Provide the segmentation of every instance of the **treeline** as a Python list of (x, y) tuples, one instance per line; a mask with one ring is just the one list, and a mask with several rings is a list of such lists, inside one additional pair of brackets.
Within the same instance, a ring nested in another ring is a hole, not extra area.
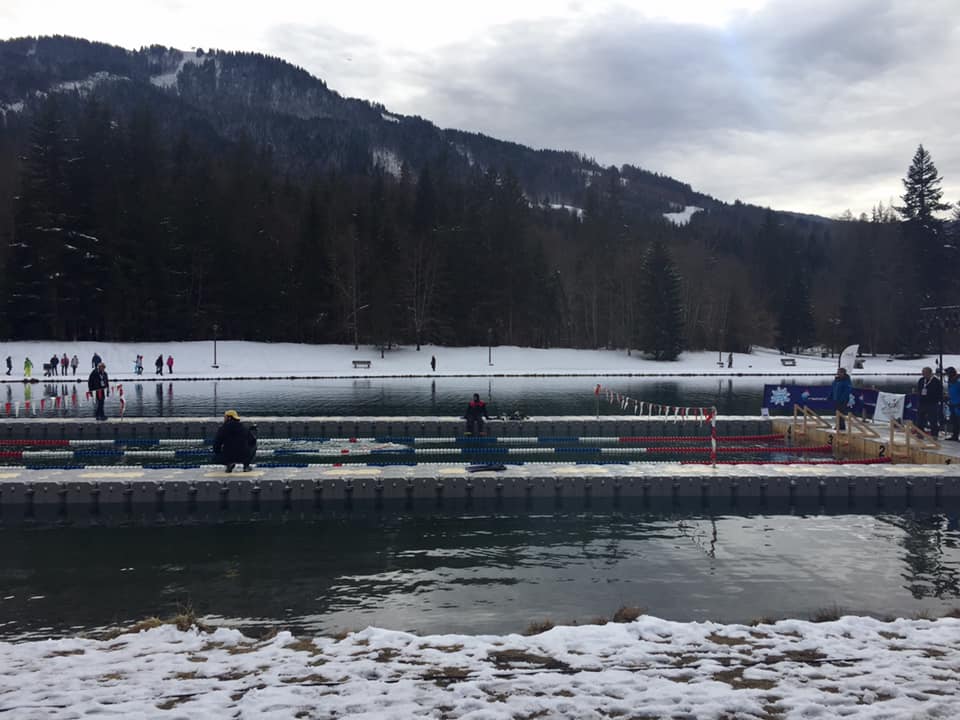
[(114, 104), (107, 93), (51, 95), (26, 118), (0, 127), (0, 288), (5, 306), (0, 331), (5, 337), (120, 340), (202, 339), (212, 335), (255, 340), (314, 342), (485, 344), (636, 348), (668, 360), (685, 347), (739, 351), (757, 343), (791, 349), (859, 342), (869, 351), (917, 351), (930, 337), (917, 312), (921, 306), (949, 303), (957, 292), (955, 254), (948, 226), (936, 218), (943, 209), (935, 167), (912, 211), (908, 202), (899, 216), (884, 211), (865, 221), (835, 222), (718, 203), (695, 215), (688, 226), (675, 227), (637, 199), (627, 186), (646, 177), (627, 168), (598, 172), (579, 196), (580, 210), (553, 209), (522, 187), (523, 167), (466, 165), (458, 154), (440, 148), (420, 167), (390, 172), (364, 142), (351, 142), (330, 151), (343, 160), (308, 173), (292, 172), (266, 145), (242, 129), (227, 139), (186, 111), (181, 122), (147, 103)]

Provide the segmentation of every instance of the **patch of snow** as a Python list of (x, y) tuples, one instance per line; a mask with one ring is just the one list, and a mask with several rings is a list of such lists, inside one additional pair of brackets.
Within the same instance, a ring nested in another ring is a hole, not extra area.
[(182, 52), (183, 57), (175, 69), (169, 72), (151, 77), (150, 81), (155, 86), (167, 89), (175, 87), (177, 83), (177, 78), (179, 74), (187, 64), (198, 64), (205, 61), (206, 56), (198, 56), (196, 51)]
[(374, 148), (371, 152), (373, 161), (375, 165), (380, 167), (397, 179), (401, 177), (402, 164), (401, 160), (391, 149), (382, 148)]
[(685, 206), (682, 210), (677, 212), (663, 213), (664, 218), (675, 225), (682, 226), (687, 224), (695, 213), (703, 210), (704, 209), (696, 206)]
[(53, 92), (88, 91), (102, 82), (127, 80), (126, 77), (120, 76), (104, 71), (99, 71), (82, 80), (62, 82), (51, 86), (48, 92)]
[(583, 209), (577, 207), (564, 204), (551, 203), (546, 206), (553, 210), (564, 210), (576, 215), (579, 219), (583, 217)]
[(24, 105), (23, 101), (18, 101), (13, 103), (1, 106), (0, 107), (0, 112), (7, 113), (21, 113), (24, 109)]
[(418, 635), (370, 627), (340, 639), (322, 637), (297, 639), (286, 630), (267, 640), (254, 640), (233, 629), (179, 631), (170, 624), (108, 640), (69, 638), (0, 643), (0, 709), (12, 717), (76, 718), (109, 712), (119, 717), (159, 716), (173, 710), (177, 717), (293, 717), (315, 708), (325, 717), (402, 718), (443, 716), (500, 719), (541, 716), (566, 720), (637, 715), (667, 718), (845, 718), (947, 718), (960, 716), (956, 661), (960, 648), (960, 619), (882, 621), (849, 615), (825, 624), (791, 620), (755, 625), (673, 622), (646, 615), (631, 623), (555, 628), (536, 635)]
[(384, 121), (395, 123), (399, 123), (401, 122), (400, 118), (394, 115), (384, 112), (379, 113)]
[(621, 186), (627, 186), (629, 183), (629, 178), (621, 177), (620, 176), (619, 181), (619, 182)]

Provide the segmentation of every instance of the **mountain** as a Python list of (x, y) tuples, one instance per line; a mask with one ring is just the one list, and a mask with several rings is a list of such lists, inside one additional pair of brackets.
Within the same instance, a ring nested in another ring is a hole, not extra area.
[[(741, 347), (775, 341), (786, 291), (780, 275), (799, 272), (822, 299), (814, 307), (821, 343), (833, 344), (860, 330), (835, 322), (845, 289), (829, 282), (830, 267), (854, 264), (857, 246), (874, 241), (883, 258), (892, 252), (891, 227), (853, 228), (860, 225), (716, 200), (675, 179), (634, 166), (604, 167), (577, 152), (536, 149), (462, 130), (442, 129), (420, 117), (399, 115), (374, 102), (343, 97), (306, 71), (279, 59), (251, 53), (146, 47), (135, 51), (85, 40), (58, 36), (0, 41), (0, 194), (0, 238), (5, 238), (0, 268), (7, 311), (5, 334), (124, 339), (207, 337), (214, 323), (230, 337), (270, 340), (484, 343), (630, 347), (645, 320), (637, 285), (647, 245), (665, 240), (684, 282), (682, 297), (685, 346)], [(870, 331), (878, 344), (888, 330), (878, 318)]]

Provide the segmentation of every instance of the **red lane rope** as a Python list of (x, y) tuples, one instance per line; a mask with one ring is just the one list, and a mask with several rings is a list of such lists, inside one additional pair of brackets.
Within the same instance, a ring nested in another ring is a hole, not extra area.
[[(830, 445), (821, 445), (806, 447), (791, 447), (787, 446), (775, 447), (756, 447), (752, 446), (740, 447), (723, 446), (715, 448), (715, 453), (779, 453), (784, 452), (793, 454), (806, 453), (830, 453), (834, 448)], [(645, 449), (647, 453), (684, 454), (714, 452), (711, 448), (684, 446), (686, 447), (653, 447)]]
[[(716, 464), (731, 465), (864, 465), (887, 464), (893, 461), (889, 458), (876, 458), (872, 459), (846, 460), (805, 461), (801, 460), (779, 460), (775, 461), (753, 460), (743, 461), (731, 460), (717, 461)], [(711, 465), (715, 463), (708, 461), (702, 461), (693, 460), (680, 462), (681, 465)]]
[[(702, 443), (708, 444), (712, 441), (710, 436), (627, 436), (618, 438), (619, 443), (662, 442), (679, 442)], [(784, 440), (786, 435), (780, 434), (770, 434), (768, 435), (750, 435), (728, 436), (717, 436), (716, 440), (720, 442), (735, 441), (744, 442), (757, 441), (755, 442)]]
[(23, 455), (23, 451), (2, 451), (0, 454), (0, 458), (5, 459), (22, 459)]
[(19, 446), (23, 445), (44, 446), (66, 447), (70, 445), (70, 440), (52, 439), (0, 439), (0, 446)]

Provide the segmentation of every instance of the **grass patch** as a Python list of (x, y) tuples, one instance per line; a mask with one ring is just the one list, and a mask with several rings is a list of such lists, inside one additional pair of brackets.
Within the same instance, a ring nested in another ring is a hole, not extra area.
[(810, 618), (810, 622), (819, 623), (838, 621), (845, 613), (843, 609), (836, 605), (816, 609), (811, 615)]
[(529, 636), (537, 635), (552, 629), (556, 626), (552, 620), (535, 621), (529, 624), (523, 634)]
[(113, 672), (100, 676), (98, 679), (98, 681), (104, 682), (124, 680), (126, 676), (121, 673), (117, 672)]
[(770, 690), (777, 685), (776, 680), (743, 678), (744, 667), (738, 667), (730, 670), (719, 671), (714, 673), (711, 677), (716, 681), (725, 683), (736, 689)]
[(706, 638), (715, 644), (727, 646), (748, 645), (750, 644), (747, 639), (721, 635), (715, 632), (713, 632)]
[(552, 657), (531, 653), (524, 650), (513, 649), (513, 650), (492, 651), (488, 656), (498, 669), (515, 669), (522, 666), (538, 666), (543, 669), (562, 670), (569, 670), (569, 665)]
[(949, 618), (960, 619), (960, 607), (956, 608), (953, 608), (945, 613), (943, 616), (945, 618)]
[(895, 632), (883, 631), (879, 631), (879, 635), (883, 638), (893, 640), (893, 639), (900, 640), (905, 640), (906, 638), (902, 635)]
[(747, 624), (748, 626), (755, 627), (759, 625), (773, 625), (778, 621), (775, 617), (761, 616), (756, 618), (751, 619)]
[(83, 655), (86, 651), (82, 649), (75, 649), (73, 650), (60, 650), (51, 652), (48, 657), (63, 657)]
[(455, 644), (443, 646), (444, 645), (434, 645), (426, 644), (421, 646), (421, 649), (428, 650), (435, 650), (446, 653), (460, 652), (465, 647), (461, 644)]
[(170, 710), (179, 705), (190, 700), (193, 696), (193, 694), (187, 694), (183, 695), (177, 695), (172, 697), (161, 703), (157, 703), (156, 707), (161, 710)]
[(310, 654), (317, 654), (319, 651), (312, 639), (306, 638), (308, 639), (297, 639), (283, 646), (284, 648), (298, 652), (306, 652)]
[(190, 680), (195, 679), (199, 676), (197, 672), (195, 671), (181, 672), (183, 671), (174, 673), (172, 677), (176, 680)]
[(645, 613), (643, 608), (628, 606), (623, 605), (614, 614), (612, 618), (612, 622), (617, 623), (632, 623)]
[(325, 685), (330, 683), (331, 679), (316, 673), (304, 676), (285, 678), (281, 681), (286, 684), (307, 685)]

